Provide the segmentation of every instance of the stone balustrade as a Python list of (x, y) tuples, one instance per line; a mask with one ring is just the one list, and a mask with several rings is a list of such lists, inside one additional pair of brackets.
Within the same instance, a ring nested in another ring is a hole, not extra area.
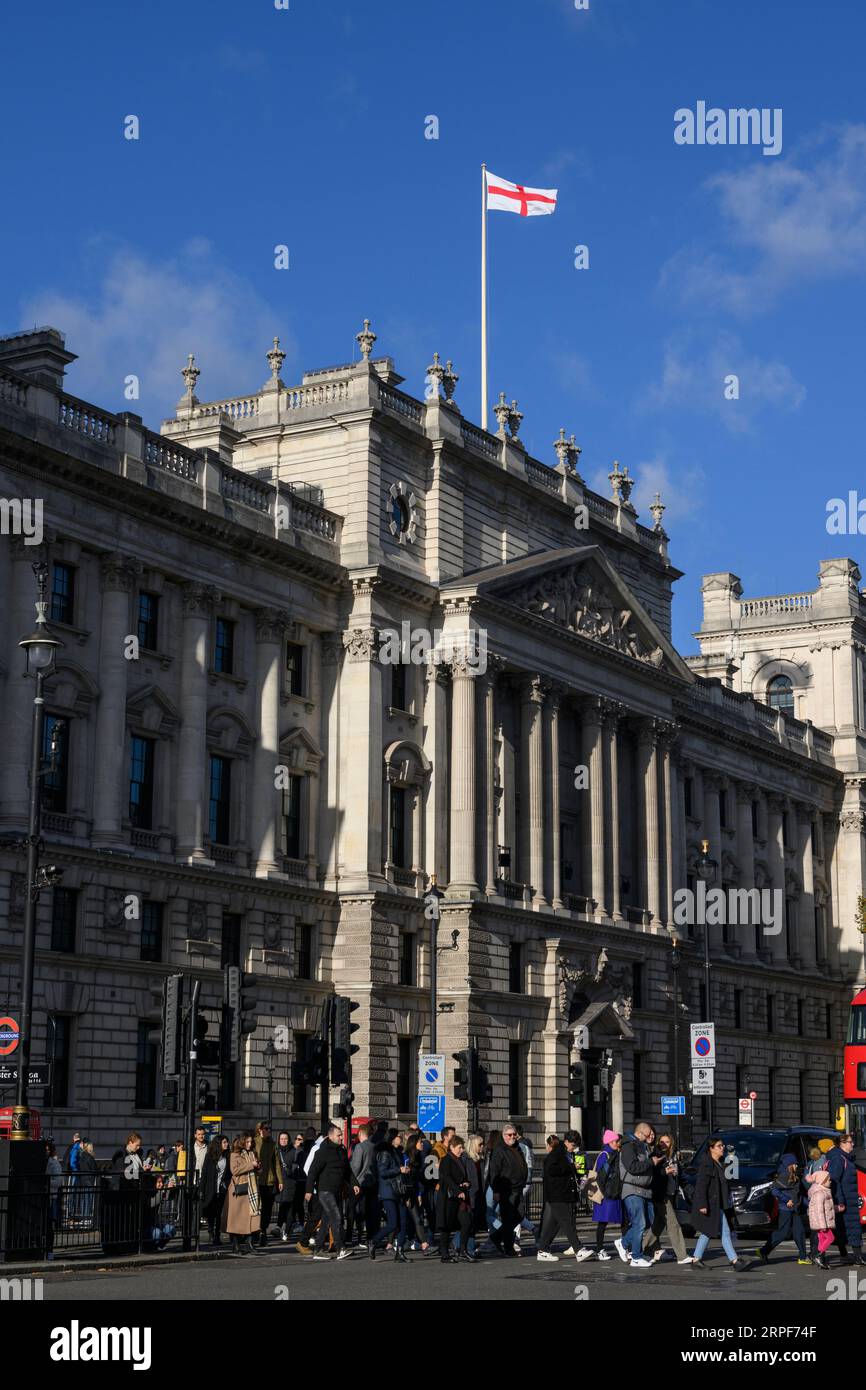
[(797, 612), (811, 609), (813, 605), (814, 595), (811, 591), (806, 593), (781, 595), (740, 600), (740, 616), (744, 618), (764, 617), (775, 614)]
[(58, 420), (60, 425), (93, 441), (113, 447), (115, 441), (116, 417), (101, 411), (86, 402), (67, 395), (60, 395), (58, 403)]
[(221, 489), (223, 497), (228, 501), (237, 502), (266, 514), (271, 511), (274, 497), (274, 489), (243, 472), (223, 467), (221, 471)]
[(27, 404), (28, 380), (5, 369), (0, 369), (0, 401), (26, 410)]
[(197, 483), (200, 463), (200, 455), (184, 446), (172, 443), (164, 437), (146, 430), (143, 433), (143, 460), (147, 466), (162, 470), (193, 483)]

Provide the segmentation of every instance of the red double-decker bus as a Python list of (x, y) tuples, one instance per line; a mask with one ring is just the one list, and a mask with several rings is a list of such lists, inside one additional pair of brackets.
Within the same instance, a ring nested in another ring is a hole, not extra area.
[(866, 990), (862, 990), (852, 999), (843, 1063), (843, 1094), (847, 1129), (854, 1134), (855, 1142), (854, 1157), (858, 1172), (858, 1186), (860, 1201), (860, 1224), (866, 1227)]

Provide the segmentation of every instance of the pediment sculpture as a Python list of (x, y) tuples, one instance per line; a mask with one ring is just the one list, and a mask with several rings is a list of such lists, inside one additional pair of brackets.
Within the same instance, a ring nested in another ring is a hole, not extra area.
[(530, 613), (548, 620), (573, 632), (608, 646), (619, 652), (657, 667), (663, 663), (663, 651), (658, 645), (650, 646), (643, 638), (635, 622), (632, 610), (623, 606), (622, 601), (593, 569), (585, 564), (538, 577), (522, 587), (508, 592), (502, 596)]

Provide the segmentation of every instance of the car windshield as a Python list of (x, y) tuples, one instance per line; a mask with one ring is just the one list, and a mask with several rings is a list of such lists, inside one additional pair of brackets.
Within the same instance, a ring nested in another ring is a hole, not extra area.
[[(784, 1153), (787, 1131), (755, 1131), (744, 1128), (734, 1131), (721, 1131), (721, 1136), (725, 1142), (725, 1157), (722, 1162), (729, 1156), (735, 1154), (740, 1165), (747, 1167), (775, 1167)], [(705, 1151), (705, 1143), (698, 1151), (694, 1161), (699, 1162)]]

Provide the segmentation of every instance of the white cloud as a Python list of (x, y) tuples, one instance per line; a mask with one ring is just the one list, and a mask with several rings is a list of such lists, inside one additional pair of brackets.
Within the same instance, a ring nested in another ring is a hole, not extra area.
[[(651, 526), (653, 523), (649, 508), (657, 492), (666, 509), (661, 522), (669, 534), (673, 525), (696, 514), (705, 491), (705, 474), (698, 465), (685, 466), (672, 464), (665, 449), (659, 449), (653, 455), (640, 461), (635, 465), (628, 464), (630, 476), (636, 481), (630, 500), (637, 510), (640, 523)], [(588, 486), (605, 497), (611, 497), (612, 491), (608, 475), (611, 470), (610, 466), (594, 469), (587, 477)], [(626, 461), (620, 461), (621, 468)]]
[(791, 285), (865, 272), (866, 265), (866, 125), (825, 128), (792, 155), (778, 160), (752, 160), (738, 172), (725, 172), (708, 180), (705, 187), (716, 196), (724, 250), (711, 240), (706, 244), (689, 246), (674, 254), (662, 269), (661, 284), (685, 300), (722, 305), (744, 315), (763, 308)]
[[(265, 356), (276, 333), (287, 356), (284, 378), (298, 351), (281, 312), (269, 306), (248, 280), (220, 262), (207, 238), (195, 237), (170, 259), (158, 261), (130, 247), (112, 247), (106, 256), (102, 278), (93, 293), (74, 295), (48, 288), (31, 296), (22, 307), (22, 323), (49, 323), (64, 332), (68, 349), (80, 357), (69, 370), (67, 385), (73, 393), (111, 409), (129, 409), (141, 414), (151, 426), (172, 410), (184, 389), (180, 371), (192, 351), (202, 372), (196, 392), (203, 401), (258, 389), (270, 374)], [(124, 401), (123, 384), (128, 373), (140, 378), (140, 401)]]
[[(764, 409), (792, 411), (800, 408), (807, 391), (794, 377), (787, 365), (777, 360), (763, 360), (747, 351), (738, 337), (730, 333), (718, 333), (708, 347), (700, 350), (692, 333), (677, 342), (669, 341), (665, 346), (661, 378), (641, 393), (637, 405), (645, 410), (676, 409), (714, 414), (733, 434), (744, 434), (753, 429), (757, 415)], [(732, 375), (738, 379), (739, 398), (726, 398), (726, 385)]]

